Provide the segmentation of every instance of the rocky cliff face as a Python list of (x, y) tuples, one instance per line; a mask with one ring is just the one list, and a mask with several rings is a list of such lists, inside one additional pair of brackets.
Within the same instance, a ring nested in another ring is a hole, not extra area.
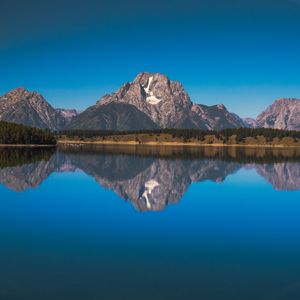
[(113, 102), (118, 103), (124, 103), (131, 104), (144, 113), (155, 123), (160, 127), (166, 128), (181, 127), (185, 125), (190, 125), (189, 114), (192, 104), (191, 100), (181, 84), (175, 81), (171, 81), (164, 75), (157, 73), (153, 74), (147, 73), (140, 73), (132, 83), (126, 83), (115, 93), (105, 96), (98, 101), (97, 105), (100, 106)]
[(209, 106), (198, 104), (194, 104), (192, 107), (192, 112), (198, 117), (194, 118), (196, 124), (202, 124), (196, 127), (211, 130), (220, 130), (228, 128), (235, 128), (246, 127), (245, 123), (240, 117), (233, 113), (230, 113), (223, 104)]
[(280, 99), (276, 101), (257, 117), (256, 122), (257, 120), (257, 126), (260, 127), (280, 129), (289, 130), (300, 130), (300, 99), (293, 99), (287, 98), (289, 99)]
[[(112, 110), (112, 106), (108, 109), (108, 105), (116, 104), (130, 105), (136, 108), (151, 120), (156, 127), (163, 128), (187, 128), (212, 129), (217, 129), (243, 127), (246, 124), (236, 115), (231, 113), (222, 105), (208, 106), (197, 104), (193, 104), (188, 94), (179, 82), (170, 80), (164, 75), (157, 73), (141, 73), (131, 83), (127, 82), (116, 92), (105, 96), (100, 99), (95, 106), (89, 109), (74, 119), (68, 128), (84, 128), (91, 127), (90, 114), (100, 119), (105, 106), (107, 114), (110, 110), (110, 115), (106, 117), (106, 120), (111, 120)], [(143, 122), (139, 122), (138, 129), (148, 129)], [(106, 127), (98, 122), (98, 129), (106, 129)], [(121, 126), (117, 126), (117, 130), (126, 130)], [(134, 115), (128, 115), (128, 118), (134, 118)], [(137, 129), (135, 128), (125, 128), (128, 129)], [(80, 119), (80, 122), (76, 121)]]
[(30, 92), (22, 88), (18, 88), (6, 94), (0, 98), (0, 120), (22, 124), (39, 128), (48, 128), (52, 130), (56, 130), (61, 128), (65, 125), (65, 120), (41, 95), (36, 92)]
[(246, 118), (243, 120), (246, 125), (246, 127), (253, 128), (254, 128), (258, 127), (257, 122), (255, 119), (249, 117), (247, 118)]
[(68, 125), (78, 114), (77, 110), (73, 109), (64, 109), (59, 108), (55, 110), (57, 111), (56, 112), (65, 120), (65, 125)]

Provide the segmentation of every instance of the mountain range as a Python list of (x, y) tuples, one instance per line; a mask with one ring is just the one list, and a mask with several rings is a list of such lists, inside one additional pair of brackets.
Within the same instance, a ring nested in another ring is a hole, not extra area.
[(51, 130), (74, 129), (94, 130), (98, 129), (107, 130), (132, 130), (166, 128), (188, 128), (208, 130), (219, 130), (227, 128), (252, 127), (263, 127), (290, 130), (300, 130), (300, 100), (288, 98), (277, 100), (255, 119), (248, 118), (244, 119), (233, 113), (228, 111), (223, 104), (210, 106), (193, 103), (181, 83), (174, 81), (159, 73), (144, 73), (139, 74), (132, 82), (125, 83), (120, 89), (113, 93), (105, 95), (94, 105), (79, 113), (73, 109), (56, 109), (51, 106), (40, 93), (28, 91), (24, 88), (17, 88), (0, 97), (0, 120), (8, 121), (40, 128), (47, 128)]

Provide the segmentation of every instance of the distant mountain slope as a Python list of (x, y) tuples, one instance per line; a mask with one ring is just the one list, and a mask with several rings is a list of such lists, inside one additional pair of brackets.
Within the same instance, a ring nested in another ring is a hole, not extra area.
[(256, 128), (257, 126), (257, 121), (254, 119), (249, 117), (247, 118), (246, 118), (243, 120), (247, 127), (252, 128)]
[(274, 104), (270, 105), (267, 109), (258, 116), (256, 120), (258, 127), (262, 127), (279, 129), (292, 130), (300, 130), (300, 100), (293, 98), (281, 98), (283, 99), (276, 100)]
[(58, 113), (64, 118), (68, 121), (71, 121), (74, 117), (78, 115), (78, 114), (77, 110), (73, 109), (66, 109), (59, 108), (55, 109), (57, 113)]
[[(189, 96), (180, 83), (176, 81), (172, 81), (162, 74), (156, 73), (140, 73), (132, 83), (127, 82), (116, 92), (102, 97), (95, 105), (92, 110), (97, 108), (104, 107), (111, 103), (132, 105), (141, 112), (148, 116), (157, 127), (164, 128), (186, 128), (213, 129), (236, 128), (245, 126), (243, 120), (236, 115), (228, 112), (224, 105), (207, 106), (198, 104), (193, 104)], [(68, 128), (73, 128), (75, 123), (77, 125), (80, 118), (80, 128), (95, 128), (95, 123), (91, 124), (90, 118), (82, 117), (82, 115), (87, 116), (86, 112), (74, 118)], [(146, 129), (142, 123), (140, 123), (138, 129)], [(124, 130), (124, 128), (117, 126), (117, 130)], [(105, 111), (108, 113), (108, 106)], [(103, 111), (99, 110), (98, 114)], [(86, 111), (90, 112), (90, 108)], [(114, 114), (111, 111), (110, 115)]]
[(18, 88), (11, 91), (0, 98), (0, 120), (31, 126), (39, 128), (48, 128), (52, 130), (56, 130), (62, 128), (65, 124), (65, 120), (42, 96), (36, 92), (30, 92), (23, 88)]
[[(78, 114), (77, 110), (73, 109), (67, 109), (57, 108), (59, 109), (55, 109), (58, 114), (64, 119), (64, 123), (62, 127), (63, 128), (65, 128)], [(60, 127), (59, 129), (61, 129)]]
[(96, 105), (89, 108), (74, 118), (71, 122), (67, 127), (67, 129), (79, 129), (94, 130), (98, 129), (111, 130), (138, 130), (142, 128), (145, 129), (152, 129), (157, 128), (157, 125), (145, 114), (137, 109), (135, 106), (123, 103), (108, 103), (110, 104), (100, 106)]
[(198, 127), (201, 128), (204, 126), (200, 126), (201, 123), (205, 125), (203, 129), (214, 130), (220, 130), (228, 128), (234, 128), (247, 127), (244, 121), (237, 115), (228, 111), (225, 106), (221, 104), (219, 105), (208, 106), (200, 104), (194, 104), (192, 107), (192, 112), (197, 115), (198, 121)]

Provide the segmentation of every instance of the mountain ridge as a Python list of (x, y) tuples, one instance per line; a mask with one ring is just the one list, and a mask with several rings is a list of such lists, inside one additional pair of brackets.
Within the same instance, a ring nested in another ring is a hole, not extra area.
[(241, 118), (236, 114), (228, 111), (224, 104), (208, 105), (192, 102), (189, 95), (180, 82), (171, 80), (163, 74), (143, 72), (136, 76), (132, 82), (126, 82), (115, 92), (102, 96), (96, 103), (80, 113), (74, 109), (53, 108), (42, 95), (35, 91), (31, 92), (22, 87), (17, 88), (0, 97), (0, 120), (41, 128), (48, 128), (52, 130), (71, 129), (88, 129), (129, 130), (163, 128), (187, 128), (209, 130), (220, 130), (228, 128), (250, 127), (251, 128), (262, 127), (289, 130), (300, 130), (300, 100), (296, 98), (279, 98), (255, 118)]
[[(160, 128), (182, 128), (205, 129), (220, 129), (242, 127), (246, 126), (243, 120), (235, 114), (229, 112), (224, 105), (220, 105), (208, 106), (200, 104), (196, 104), (191, 101), (190, 97), (180, 82), (171, 80), (165, 75), (158, 73), (150, 73), (144, 72), (137, 75), (135, 79), (131, 82), (127, 82), (120, 87), (117, 91), (110, 94), (106, 94), (97, 101), (94, 107), (94, 110), (112, 103), (133, 105), (147, 116)], [(90, 113), (90, 108), (80, 114), (80, 118), (86, 121), (79, 127), (74, 125), (78, 116), (71, 122), (68, 128), (75, 129), (83, 129), (89, 126), (89, 120), (88, 113)], [(139, 129), (146, 129), (141, 127)]]

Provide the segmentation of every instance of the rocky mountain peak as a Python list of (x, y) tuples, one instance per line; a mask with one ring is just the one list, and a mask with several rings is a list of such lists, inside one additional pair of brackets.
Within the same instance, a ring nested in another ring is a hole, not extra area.
[(72, 119), (78, 115), (78, 113), (76, 109), (65, 109), (60, 108), (56, 109), (56, 112), (62, 116), (66, 121), (66, 124), (70, 123)]
[(274, 128), (278, 129), (293, 130), (300, 130), (300, 100), (295, 98), (282, 98), (277, 100), (258, 116), (256, 120), (258, 127)]
[(244, 119), (244, 121), (247, 126), (248, 127), (252, 128), (256, 128), (257, 126), (257, 121), (255, 119), (248, 117)]
[(23, 102), (34, 103), (46, 101), (43, 97), (42, 95), (35, 91), (30, 91), (26, 89), (23, 87), (19, 87), (5, 94), (4, 96), (0, 97), (1, 101), (7, 102), (7, 106), (8, 105), (19, 102)]
[(28, 93), (31, 93), (23, 87), (19, 87), (17, 88), (16, 88), (6, 94), (9, 95), (20, 95), (24, 93), (30, 94)]
[[(150, 104), (155, 105), (163, 101), (166, 95), (173, 95), (175, 96), (181, 93), (186, 94), (182, 84), (177, 81), (172, 81), (166, 76), (162, 74), (158, 73), (151, 73), (143, 72), (138, 75), (132, 83), (140, 84), (142, 88), (146, 95), (146, 101)], [(191, 101), (190, 101), (189, 97), (187, 103), (189, 105)]]
[(55, 110), (44, 98), (42, 95), (36, 92), (32, 92), (22, 87), (13, 90), (9, 92), (0, 98), (0, 120), (22, 124), (39, 128), (48, 128), (52, 130), (56, 130), (62, 128), (65, 124), (65, 119), (59, 114)]
[(4, 96), (0, 97), (1, 101), (6, 102), (16, 102), (28, 99), (29, 96), (30, 98), (31, 92), (22, 87), (20, 87), (15, 89), (14, 89), (5, 94)]
[(227, 110), (227, 109), (225, 105), (221, 103), (222, 104), (218, 104), (217, 107), (219, 109), (223, 110)]
[(152, 73), (144, 72), (137, 75), (133, 82), (134, 83), (140, 84), (142, 87), (148, 91), (149, 90), (153, 90), (157, 87), (158, 88), (162, 88), (170, 90), (170, 81), (168, 77), (162, 74), (158, 73)]
[[(75, 121), (70, 124), (71, 128), (84, 128), (84, 126), (93, 126), (97, 123), (91, 124), (91, 116), (100, 120), (102, 118), (99, 113), (104, 111), (103, 107), (113, 103), (118, 105), (125, 104), (133, 106), (148, 117), (158, 128), (188, 128), (211, 129), (217, 129), (242, 127), (246, 125), (238, 116), (229, 112), (223, 104), (208, 106), (197, 104), (193, 104), (188, 94), (180, 82), (171, 80), (165, 74), (144, 72), (137, 75), (132, 82), (127, 82), (120, 87), (116, 92), (103, 96), (94, 107), (92, 107), (77, 117)], [(149, 121), (143, 123), (149, 125)], [(109, 107), (116, 109), (116, 106)], [(133, 110), (128, 108), (128, 112)], [(139, 129), (146, 129), (141, 127)], [(114, 115), (113, 112), (110, 116)]]
[(150, 73), (144, 72), (137, 75), (137, 76), (132, 83), (127, 82), (116, 92), (109, 95), (106, 95), (97, 102), (97, 105), (106, 105), (113, 102), (118, 103), (124, 103), (132, 105), (145, 114), (156, 124), (161, 127), (181, 127), (188, 117), (189, 112), (192, 106), (192, 103), (189, 96), (179, 82), (172, 81), (164, 75), (159, 73)]
[(280, 98), (276, 100), (275, 99), (275, 104), (278, 104), (276, 105), (281, 104), (281, 105), (284, 104), (294, 104), (295, 102), (300, 101), (300, 99), (294, 98)]

